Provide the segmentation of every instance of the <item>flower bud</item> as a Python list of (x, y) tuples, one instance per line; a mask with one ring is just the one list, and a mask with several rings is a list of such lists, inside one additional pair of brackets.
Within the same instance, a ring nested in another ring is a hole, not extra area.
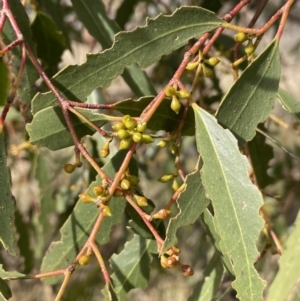
[(117, 122), (113, 125), (112, 126), (113, 130), (116, 132), (117, 132), (121, 129), (125, 129), (125, 126), (123, 122)]
[(96, 199), (89, 194), (87, 193), (83, 193), (85, 194), (79, 194), (79, 199), (84, 203), (92, 203), (96, 201)]
[(168, 268), (173, 268), (177, 266), (179, 262), (179, 257), (175, 255), (173, 255), (169, 257), (168, 256), (166, 264)]
[(130, 183), (134, 186), (136, 186), (140, 181), (138, 177), (133, 175), (130, 175), (126, 176), (126, 179), (129, 180)]
[(205, 77), (213, 79), (214, 77), (214, 73), (212, 69), (208, 67), (204, 64), (202, 64), (202, 67), (203, 73)]
[(234, 38), (237, 43), (241, 43), (245, 42), (248, 38), (246, 33), (242, 32), (240, 32), (236, 34)]
[(186, 69), (191, 71), (192, 70), (196, 69), (198, 67), (199, 63), (197, 62), (189, 62), (186, 67)]
[(166, 174), (162, 176), (157, 180), (160, 182), (165, 183), (173, 179), (174, 177), (174, 175), (172, 174)]
[(132, 130), (137, 127), (137, 123), (136, 120), (130, 117), (131, 118), (127, 118), (124, 122), (126, 128), (130, 130)]
[(171, 96), (176, 94), (176, 91), (174, 87), (172, 86), (168, 86), (165, 90), (165, 95), (167, 96)]
[(89, 262), (89, 256), (85, 255), (83, 255), (79, 257), (78, 262), (80, 265), (87, 265)]
[(212, 57), (207, 60), (205, 60), (205, 64), (206, 63), (211, 66), (213, 67), (217, 65), (220, 61), (219, 59), (215, 57)]
[(114, 197), (118, 197), (123, 196), (123, 191), (121, 189), (117, 188), (116, 188), (113, 194)]
[(123, 129), (120, 129), (119, 131), (118, 129), (117, 136), (119, 139), (125, 139), (129, 137), (130, 135), (130, 134), (127, 130)]
[(194, 273), (193, 269), (188, 265), (182, 265), (181, 268), (182, 272), (184, 276), (192, 276)]
[(246, 47), (245, 48), (245, 53), (248, 55), (246, 56), (251, 56), (254, 52), (255, 51), (255, 47), (252, 42), (250, 39)]
[(175, 178), (172, 184), (172, 188), (175, 193), (178, 189), (179, 187), (179, 185), (176, 179)]
[(168, 143), (169, 142), (165, 140), (161, 140), (157, 143), (157, 147), (158, 146), (162, 148), (166, 147)]
[(143, 132), (147, 129), (147, 122), (141, 122), (143, 123), (138, 123), (137, 126), (137, 131), (142, 133)]
[(127, 179), (123, 179), (120, 184), (120, 185), (123, 190), (129, 190), (131, 186), (131, 185), (130, 181)]
[(171, 213), (171, 211), (166, 209), (162, 209), (160, 210), (156, 213), (153, 215), (152, 216), (153, 219), (159, 219), (163, 220), (167, 218)]
[(134, 197), (138, 205), (138, 206), (143, 207), (144, 207), (148, 206), (148, 202), (146, 197), (142, 196), (134, 195)]
[(134, 132), (132, 136), (133, 141), (137, 143), (141, 142), (142, 140), (142, 134), (139, 132)]
[(63, 167), (64, 171), (67, 173), (73, 173), (75, 171), (76, 167), (75, 165), (71, 164), (65, 164)]
[(154, 139), (148, 134), (142, 134), (142, 142), (146, 144), (153, 143), (154, 141)]
[(109, 143), (110, 142), (106, 141), (103, 147), (104, 148), (101, 148), (100, 152), (100, 156), (103, 158), (105, 158), (110, 154)]
[(179, 192), (180, 192), (184, 191), (187, 185), (188, 184), (184, 183), (176, 190)]
[(190, 93), (186, 90), (180, 90), (179, 91), (178, 90), (176, 94), (179, 98), (186, 99), (190, 96)]
[(111, 208), (109, 206), (102, 204), (100, 206), (101, 210), (102, 208), (103, 216), (108, 217), (112, 216)]
[(132, 137), (127, 137), (129, 138), (123, 139), (120, 141), (119, 149), (121, 150), (124, 149), (128, 149), (131, 145), (132, 141)]
[(174, 144), (176, 143), (171, 143), (169, 147), (169, 151), (174, 155), (176, 155), (178, 152), (178, 147)]
[(96, 185), (95, 187), (94, 185), (93, 192), (96, 196), (104, 196), (106, 191), (104, 187), (100, 185)]
[(179, 112), (181, 107), (181, 103), (180, 102), (176, 96), (177, 95), (173, 95), (172, 98), (171, 104), (171, 108), (177, 115)]

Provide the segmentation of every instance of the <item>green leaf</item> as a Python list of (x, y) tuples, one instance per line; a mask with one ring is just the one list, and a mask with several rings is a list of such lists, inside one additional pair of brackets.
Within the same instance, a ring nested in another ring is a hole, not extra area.
[(38, 180), (39, 190), (40, 208), (38, 218), (39, 224), (43, 237), (48, 237), (52, 230), (52, 225), (50, 222), (50, 216), (54, 213), (55, 209), (55, 202), (53, 202), (54, 189), (53, 184), (53, 178), (50, 176), (51, 174), (49, 166), (51, 166), (50, 160), (47, 160), (47, 153), (41, 151), (38, 155), (36, 160), (35, 177)]
[(269, 165), (270, 160), (274, 157), (273, 148), (269, 145), (265, 143), (266, 139), (261, 133), (257, 133), (255, 137), (248, 143), (248, 148), (255, 177), (258, 185), (261, 189), (274, 182), (274, 179), (269, 176), (267, 172)]
[(272, 109), (276, 96), (279, 84), (280, 74), (280, 60), (278, 48), (278, 40), (274, 39), (270, 44), (245, 70), (233, 85), (224, 97), (216, 114), (219, 123), (231, 130), (242, 145), (245, 141), (250, 141), (255, 135), (255, 130), (258, 124), (266, 119)]
[(8, 69), (2, 58), (0, 58), (0, 106), (4, 106), (6, 103), (7, 98), (8, 96), (10, 84), (9, 77)]
[(283, 89), (279, 88), (278, 93), (277, 95), (280, 102), (284, 109), (290, 113), (293, 114), (296, 119), (300, 120), (300, 102), (293, 96), (288, 92)]
[(123, 251), (119, 255), (114, 254), (111, 258), (110, 261), (112, 269), (114, 272), (111, 277), (113, 284), (113, 289), (119, 300), (124, 300), (130, 290), (136, 288), (141, 288), (143, 289), (147, 287), (150, 274), (150, 264), (152, 260), (151, 253), (157, 253), (157, 245), (155, 240), (145, 239), (137, 235), (134, 235), (133, 239), (125, 244)]
[[(154, 131), (158, 131), (162, 129), (166, 131), (170, 132), (176, 129), (179, 125), (182, 115), (184, 109), (182, 107), (178, 115), (170, 108), (171, 100), (168, 98), (166, 98), (157, 109), (147, 124), (147, 128)], [(124, 115), (128, 114), (132, 116), (136, 116), (139, 117), (143, 111), (150, 103), (153, 99), (153, 97), (143, 97), (136, 101), (131, 99), (124, 100), (117, 103), (113, 105), (113, 109), (119, 111)], [(187, 115), (185, 123), (182, 130), (182, 135), (194, 135), (195, 127), (195, 120), (193, 110), (189, 108)]]
[[(67, 124), (64, 118), (63, 113), (60, 107), (49, 107), (49, 108), (39, 111), (34, 117), (31, 123), (26, 125), (26, 129), (30, 137), (31, 143), (40, 146), (44, 146), (52, 150), (58, 150), (75, 144), (68, 129)], [(70, 113), (70, 119), (79, 139), (86, 135), (91, 135), (96, 131), (90, 127), (87, 123), (83, 121), (76, 116)], [(99, 127), (103, 126), (110, 118), (109, 116), (103, 114), (93, 113), (89, 110), (83, 109), (76, 109), (79, 112)]]
[(198, 167), (196, 171), (187, 176), (185, 183), (188, 184), (186, 188), (180, 195), (176, 202), (179, 211), (177, 215), (169, 220), (167, 229), (166, 236), (164, 243), (162, 247), (161, 254), (165, 253), (172, 246), (176, 245), (177, 241), (176, 233), (179, 228), (194, 223), (205, 209), (210, 201), (205, 198), (205, 192), (202, 185), (199, 169), (200, 169), (202, 164), (198, 161)]
[[(125, 25), (129, 20), (131, 16), (134, 12), (134, 8), (138, 3), (144, 1), (142, 0), (124, 0), (120, 5), (116, 13), (116, 17), (115, 19), (116, 23), (120, 26), (120, 28), (124, 29)], [(145, 1), (149, 2), (152, 0), (147, 0)]]
[(32, 269), (35, 263), (34, 252), (32, 249), (31, 244), (32, 229), (31, 218), (30, 220), (25, 222), (22, 215), (21, 214), (18, 210), (16, 210), (15, 215), (15, 223), (17, 234), (18, 232), (17, 239), (17, 243), (19, 251), (21, 257), (22, 256), (23, 261), (23, 265), (22, 272), (25, 273), (29, 273)]
[(6, 149), (3, 129), (0, 133), (0, 195), (0, 240), (3, 246), (7, 251), (13, 255), (17, 255), (16, 241), (16, 237), (14, 221), (15, 203), (15, 199), (11, 192), (11, 179), (10, 170), (7, 165), (6, 160)]
[(7, 300), (11, 298), (12, 296), (11, 290), (10, 289), (6, 281), (4, 281), (1, 277), (0, 280), (0, 298), (3, 300)]
[(219, 233), (217, 232), (214, 219), (211, 213), (207, 208), (203, 213), (201, 216), (203, 222), (206, 229), (207, 233), (211, 240), (215, 248), (215, 249), (218, 253), (220, 258), (221, 258), (224, 265), (231, 276), (234, 277), (234, 272), (232, 263), (229, 258), (227, 254), (223, 254), (220, 245), (221, 238)]
[(224, 268), (221, 261), (218, 253), (215, 253), (211, 260), (209, 262), (203, 273), (203, 279), (198, 283), (194, 287), (192, 295), (189, 297), (188, 301), (210, 301), (215, 295), (218, 289), (220, 284), (223, 277)]
[[(91, 35), (102, 45), (103, 49), (109, 48), (113, 43), (114, 39), (114, 35), (118, 33), (120, 30), (119, 26), (112, 20), (108, 17), (106, 12), (105, 7), (102, 1), (86, 0), (72, 0), (73, 8), (76, 13), (78, 17), (83, 23)], [(155, 95), (156, 92), (145, 72), (140, 69), (136, 64), (129, 67), (126, 67), (122, 75), (125, 80), (130, 87), (137, 96), (151, 95)]]
[(201, 171), (203, 185), (206, 192), (206, 197), (211, 199), (214, 210), (214, 222), (221, 239), (220, 243), (220, 247), (223, 254), (227, 254), (233, 263), (234, 272), (236, 279), (232, 284), (233, 288), (238, 292), (237, 297), (242, 301), (261, 300), (263, 295), (264, 283), (253, 266), (258, 254), (256, 247), (256, 241), (263, 227), (263, 221), (259, 214), (259, 210), (263, 203), (262, 197), (259, 191), (251, 182), (248, 175), (249, 171), (249, 165), (246, 158), (240, 154), (235, 138), (228, 130), (224, 130), (217, 122), (215, 118), (195, 104), (192, 105), (195, 113), (196, 127), (196, 136), (197, 148), (203, 161), (203, 167)]
[(38, 57), (42, 60), (44, 68), (46, 71), (48, 76), (52, 76), (57, 72), (58, 68), (58, 64), (61, 60), (61, 56), (65, 48), (64, 39), (63, 34), (59, 32), (57, 27), (55, 23), (45, 14), (41, 12), (37, 12), (36, 16), (31, 26), (32, 31), (35, 40), (37, 44), (37, 53)]
[(62, 5), (61, 5), (59, 0), (38, 0), (39, 6), (40, 9), (45, 13), (50, 16), (59, 29), (62, 33), (63, 34), (65, 43), (69, 50), (71, 51), (71, 48), (68, 34), (68, 30), (64, 22), (64, 13)]
[(0, 264), (0, 277), (4, 280), (10, 280), (14, 279), (23, 278), (25, 275), (16, 271), (6, 271), (3, 269), (3, 265), (1, 264)]
[[(60, 230), (61, 236), (61, 240), (51, 244), (43, 260), (41, 270), (43, 272), (65, 268), (74, 261), (75, 257), (82, 247), (87, 239), (94, 225), (100, 211), (92, 203), (85, 204), (79, 201), (76, 205), (72, 213)], [(110, 231), (112, 226), (120, 222), (126, 203), (125, 199), (123, 198), (112, 198), (109, 205), (112, 212), (112, 217), (105, 217), (101, 225), (100, 231), (97, 236), (97, 242), (100, 246), (109, 240)], [(121, 151), (116, 154), (103, 168), (103, 170), (109, 177), (113, 177), (121, 165), (127, 152)], [(91, 184), (86, 192), (93, 195), (93, 187), (101, 184), (101, 180), (98, 176)], [(59, 281), (56, 276), (44, 281), (49, 284), (53, 284)], [(131, 166), (135, 166), (135, 162), (131, 161)]]
[[(112, 47), (99, 54), (95, 54), (87, 55), (87, 61), (81, 65), (69, 66), (60, 71), (52, 80), (63, 96), (74, 101), (85, 101), (86, 97), (97, 87), (105, 87), (109, 86), (112, 80), (122, 73), (125, 67), (134, 63), (138, 63), (142, 67), (147, 67), (159, 60), (161, 56), (179, 48), (187, 43), (189, 39), (200, 36), (204, 33), (215, 29), (225, 21), (218, 18), (212, 13), (206, 10), (196, 7), (183, 7), (175, 11), (174, 15), (168, 16), (159, 15), (156, 19), (148, 19), (146, 26), (138, 28), (130, 32), (122, 32), (116, 35), (114, 43)], [(37, 95), (37, 98), (42, 97), (44, 102), (55, 101), (53, 95), (50, 92)]]
[(293, 295), (299, 292), (300, 268), (299, 254), (300, 250), (300, 214), (299, 212), (297, 218), (295, 222), (295, 226), (286, 243), (286, 247), (284, 252), (279, 261), (280, 268), (273, 282), (270, 287), (267, 301), (276, 301), (280, 300), (284, 301), (291, 300)]

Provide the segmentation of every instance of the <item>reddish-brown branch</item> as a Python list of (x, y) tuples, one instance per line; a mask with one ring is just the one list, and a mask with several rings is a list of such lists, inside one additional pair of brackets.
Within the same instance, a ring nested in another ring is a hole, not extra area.
[(113, 109), (113, 104), (92, 104), (76, 102), (72, 101), (68, 101), (69, 105), (72, 107), (76, 107), (90, 109), (110, 110)]
[(291, 8), (291, 7), (295, 1), (296, 0), (288, 0), (284, 6), (283, 5), (282, 12), (282, 16), (278, 29), (276, 36), (279, 40), (281, 37), (284, 29), (285, 23), (286, 25), (288, 15)]
[(164, 241), (160, 236), (149, 220), (145, 217), (145, 213), (135, 202), (129, 194), (126, 194), (125, 196), (130, 205), (133, 207), (143, 220), (144, 222), (151, 232), (156, 240), (158, 248), (158, 251), (159, 253), (162, 246)]
[(110, 278), (109, 273), (105, 265), (104, 261), (98, 248), (96, 244), (94, 242), (90, 244), (92, 245), (91, 246), (92, 250), (95, 255), (97, 259), (106, 284), (108, 286), (110, 282)]

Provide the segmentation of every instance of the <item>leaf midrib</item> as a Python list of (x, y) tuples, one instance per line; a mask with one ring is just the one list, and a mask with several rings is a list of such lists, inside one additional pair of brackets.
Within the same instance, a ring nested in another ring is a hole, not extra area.
[[(145, 43), (138, 47), (135, 47), (134, 50), (125, 53), (125, 55), (121, 56), (110, 63), (105, 65), (104, 67), (100, 68), (95, 72), (89, 73), (91, 74), (87, 77), (83, 77), (73, 85), (70, 85), (68, 89), (61, 90), (62, 94), (63, 93), (70, 90), (75, 86), (77, 86), (81, 84), (91, 77), (93, 77), (100, 72), (116, 64), (116, 65), (125, 58), (130, 56), (134, 53), (141, 50), (143, 48), (157, 41), (166, 37), (167, 36), (177, 32), (177, 33), (184, 30), (188, 30), (189, 28), (205, 26), (208, 27), (208, 25), (214, 25), (214, 27), (216, 27), (222, 23), (221, 19), (220, 22), (213, 22), (199, 23), (188, 26), (180, 27), (170, 31), (162, 35), (155, 39), (153, 39)], [(114, 50), (114, 45), (120, 40), (115, 40), (111, 48), (108, 49), (99, 54), (100, 55)], [(138, 62), (134, 60), (126, 64), (128, 65), (136, 62), (137, 63), (142, 67), (147, 67), (147, 65), (143, 65)], [(135, 28), (134, 31), (122, 33), (127, 34), (135, 31), (142, 28), (147, 28), (148, 24), (146, 25), (147, 26)], [(61, 72), (52, 78), (54, 79), (61, 74)], [(122, 65), (122, 69), (126, 68)], [(51, 94), (51, 92), (49, 92), (45, 94)], [(87, 61), (82, 64), (87, 64)], [(61, 71), (65, 70), (67, 69), (61, 69), (63, 70)]]
[[(244, 254), (246, 258), (247, 264), (247, 269), (248, 275), (251, 291), (251, 296), (253, 295), (252, 288), (252, 283), (251, 274), (249, 266), (249, 262), (247, 254), (245, 247), (244, 237), (241, 230), (240, 223), (238, 222), (239, 220), (236, 214), (236, 210), (234, 210), (234, 208), (230, 191), (229, 187), (227, 184), (226, 178), (224, 176), (225, 174), (224, 169), (223, 169), (221, 164), (219, 164), (223, 177), (224, 180), (225, 178), (225, 182), (226, 190), (227, 190), (230, 197), (231, 203), (230, 202), (232, 209), (233, 207), (234, 215), (235, 219), (238, 225), (238, 228), (240, 233), (241, 241), (243, 242), (243, 246)], [(203, 123), (207, 133), (207, 135), (213, 147), (217, 159), (216, 161), (220, 162), (218, 154), (215, 148), (212, 140), (208, 130), (205, 122), (201, 122)], [(220, 242), (222, 245), (222, 239), (221, 237)], [(233, 264), (233, 268), (235, 271), (235, 267)], [(202, 121), (202, 116), (201, 119)], [(205, 166), (205, 161), (204, 164)]]

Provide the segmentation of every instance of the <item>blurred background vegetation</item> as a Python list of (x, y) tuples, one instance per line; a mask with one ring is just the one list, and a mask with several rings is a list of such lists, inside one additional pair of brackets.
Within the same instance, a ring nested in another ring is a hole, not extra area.
[[(17, 260), (1, 249), (0, 260), (6, 270), (17, 270), (24, 273), (37, 273), (43, 257), (51, 241), (59, 239), (59, 229), (69, 215), (77, 201), (78, 194), (85, 190), (96, 175), (85, 160), (82, 167), (70, 175), (64, 173), (62, 166), (74, 160), (72, 148), (53, 152), (46, 149), (39, 149), (27, 143), (24, 118), (28, 122), (31, 117), (29, 104), (17, 100), (10, 112), (6, 124), (6, 130), (8, 157), (12, 175), (13, 191), (17, 203), (16, 222), (16, 230), (20, 234), (18, 242), (22, 259)], [(268, 176), (262, 180), (265, 203), (265, 214), (283, 246), (300, 207), (299, 197), (300, 187), (300, 163), (266, 138), (267, 145), (261, 144), (261, 156), (268, 161)], [(128, 300), (147, 300), (182, 301), (187, 300), (191, 293), (191, 287), (201, 280), (203, 270), (213, 253), (211, 242), (203, 230), (203, 226), (200, 218), (195, 224), (180, 230), (178, 234), (182, 261), (191, 264), (195, 272), (194, 277), (186, 278), (176, 270), (165, 270), (161, 268), (158, 259), (154, 258), (149, 286), (145, 291), (137, 290), (130, 292)], [(102, 51), (103, 47), (90, 36), (73, 11), (70, 1), (51, 0), (59, 9), (58, 20), (49, 14), (47, 0), (26, 1), (26, 8), (30, 17), (34, 34), (36, 11), (43, 11), (50, 17), (62, 32), (61, 60), (58, 66), (49, 66), (40, 58), (50, 76), (65, 65), (84, 62), (86, 53)], [(161, 13), (171, 13), (182, 5), (196, 5), (213, 11), (221, 17), (230, 10), (239, 1), (227, 0), (188, 0), (184, 1), (176, 0), (105, 0), (108, 17), (115, 20), (122, 29), (129, 30), (145, 24), (146, 17), (154, 17)], [(168, 200), (172, 194), (171, 185), (160, 183), (156, 181), (161, 175), (173, 171), (174, 159), (166, 149), (158, 149), (154, 144), (138, 148), (139, 171), (141, 179), (141, 189), (148, 198), (152, 199), (158, 208)], [(299, 53), (300, 39), (299, 33), (300, 13), (300, 3), (296, 2), (291, 12), (280, 46), (281, 50), (282, 72), (281, 86), (300, 99)], [(215, 111), (223, 95), (233, 82), (233, 77), (228, 71), (232, 56), (231, 49), (233, 42), (231, 33), (225, 32), (212, 50), (212, 54), (221, 58), (221, 62), (216, 68), (216, 77), (213, 81), (202, 79), (195, 97), (207, 108)], [(64, 301), (101, 300), (100, 291), (104, 284), (98, 265), (92, 263), (83, 269), (78, 268), (63, 298)], [(278, 119), (270, 118), (266, 121), (264, 130), (277, 140), (294, 154), (300, 157), (299, 133), (299, 124), (276, 103), (273, 113)], [(42, 300), (46, 301), (54, 299), (59, 286), (47, 286), (38, 281), (27, 280), (11, 282), (10, 286), (14, 294), (12, 301)], [(189, 46), (186, 46), (162, 58), (160, 62), (146, 70), (158, 92), (171, 79)], [(98, 89), (93, 92), (88, 101), (92, 103), (109, 103), (128, 98), (136, 98), (124, 81), (119, 76), (108, 89)], [(111, 235), (111, 241), (100, 249), (105, 259), (122, 249), (128, 235), (127, 221), (125, 216), (123, 223), (115, 227)], [(196, 151), (194, 138), (184, 136), (182, 146), (182, 167), (188, 173), (194, 169), (198, 156)], [(272, 255), (273, 245), (257, 266), (263, 278), (271, 282), (277, 269), (278, 255)], [(84, 139), (85, 144), (101, 165), (106, 162), (99, 157), (98, 151), (105, 142), (96, 135)], [(239, 25), (247, 26), (260, 1), (254, 0), (238, 16), (235, 21)], [(285, 1), (271, 0), (255, 26), (261, 27)], [(235, 300), (235, 294), (225, 276), (220, 292), (228, 292), (221, 300)], [(272, 29), (265, 36), (257, 52), (261, 51), (270, 41), (276, 29)], [(45, 91), (44, 85), (39, 80), (36, 84), (36, 91)], [(191, 79), (188, 74), (183, 78), (188, 87)], [(111, 152), (117, 152), (117, 145), (113, 145)], [(265, 139), (257, 136), (256, 139)]]

